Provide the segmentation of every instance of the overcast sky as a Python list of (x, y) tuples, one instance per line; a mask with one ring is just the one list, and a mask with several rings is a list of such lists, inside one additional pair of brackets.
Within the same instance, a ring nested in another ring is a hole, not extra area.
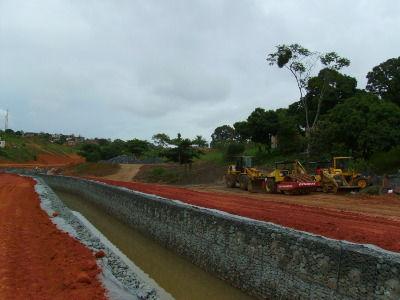
[(214, 127), (244, 119), (257, 107), (272, 109), (286, 106), (298, 98), (294, 80), (283, 70), (268, 66), (264, 58), (277, 44), (298, 42), (311, 50), (335, 51), (351, 60), (351, 66), (343, 71), (357, 78), (359, 87), (365, 88), (365, 75), (374, 66), (387, 59), (400, 56), (400, 1), (337, 1), (299, 1), (203, 0), (199, 1), (103, 0), (92, 1), (72, 0), (0, 0), (0, 115), (6, 108), (10, 110), (10, 126), (16, 130), (73, 133), (91, 137), (105, 137), (129, 139), (133, 137), (150, 139), (154, 133), (163, 132), (174, 135), (178, 132), (191, 137), (200, 134), (209, 139)]

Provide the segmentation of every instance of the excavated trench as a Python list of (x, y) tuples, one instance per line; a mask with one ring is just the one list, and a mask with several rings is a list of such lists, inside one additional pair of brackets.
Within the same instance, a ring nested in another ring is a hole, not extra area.
[(78, 211), (87, 219), (130, 259), (176, 299), (254, 299), (238, 289), (204, 271), (171, 251), (161, 246), (156, 242), (129, 226), (125, 224), (108, 214), (96, 205), (75, 194), (69, 193), (61, 190), (53, 189), (58, 196), (71, 210)]

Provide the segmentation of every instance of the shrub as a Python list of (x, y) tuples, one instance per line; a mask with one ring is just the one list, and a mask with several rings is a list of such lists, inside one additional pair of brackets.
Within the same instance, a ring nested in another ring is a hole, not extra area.
[(225, 154), (225, 160), (229, 162), (234, 161), (236, 156), (242, 155), (245, 150), (245, 148), (244, 144), (238, 143), (230, 143), (226, 149)]
[(373, 170), (374, 171), (379, 174), (385, 174), (383, 173), (390, 174), (396, 173), (399, 171), (400, 167), (400, 146), (397, 146), (386, 152), (381, 152), (376, 154), (372, 156), (370, 160), (370, 164)]

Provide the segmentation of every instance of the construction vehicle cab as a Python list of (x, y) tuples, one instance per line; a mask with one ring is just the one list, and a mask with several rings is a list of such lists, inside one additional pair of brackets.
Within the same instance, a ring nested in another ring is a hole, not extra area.
[(235, 165), (234, 164), (235, 170), (242, 172), (240, 173), (244, 173), (244, 170), (247, 168), (252, 168), (253, 166), (252, 157), (250, 156), (239, 156), (241, 157), (237, 157)]
[(225, 180), (227, 187), (233, 188), (239, 185), (241, 189), (251, 191), (249, 192), (254, 192), (257, 190), (262, 190), (262, 187), (265, 177), (261, 171), (253, 167), (253, 162), (251, 156), (237, 156), (235, 165), (230, 165), (225, 176)]

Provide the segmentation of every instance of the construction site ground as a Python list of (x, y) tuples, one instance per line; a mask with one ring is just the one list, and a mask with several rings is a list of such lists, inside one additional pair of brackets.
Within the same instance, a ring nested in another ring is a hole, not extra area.
[(47, 153), (45, 154), (39, 154), (36, 161), (30, 161), (22, 163), (18, 163), (9, 161), (0, 161), (0, 168), (57, 168), (69, 166), (79, 164), (84, 162), (85, 160), (84, 158), (76, 154), (67, 154), (63, 155), (57, 154)]
[(331, 238), (366, 244), (372, 244), (387, 250), (400, 252), (400, 197), (393, 195), (378, 196), (358, 195), (337, 195), (318, 193), (300, 196), (287, 196), (279, 194), (261, 194), (251, 193), (237, 189), (229, 189), (221, 185), (199, 185), (184, 187), (136, 182), (117, 181), (103, 178), (91, 178), (110, 184), (129, 188), (146, 193), (155, 194), (166, 198), (179, 200), (194, 205), (223, 211), (233, 214), (273, 223), (316, 234)]
[(79, 242), (67, 234), (57, 229), (48, 216), (40, 207), (40, 201), (34, 189), (35, 183), (33, 179), (9, 174), (0, 173), (0, 299), (106, 299), (104, 289), (97, 276), (100, 272), (92, 252)]
[(104, 176), (104, 178), (109, 179), (123, 181), (131, 181), (136, 175), (139, 171), (142, 166), (141, 164), (119, 164), (120, 168), (117, 173), (110, 175)]
[(228, 195), (242, 196), (263, 201), (271, 201), (280, 203), (295, 204), (307, 206), (353, 212), (370, 215), (371, 216), (381, 216), (400, 220), (400, 197), (395, 195), (384, 195), (348, 194), (341, 194), (325, 193), (319, 192), (306, 195), (290, 195), (278, 194), (252, 193), (236, 188), (228, 188), (221, 184), (216, 184), (212, 185), (195, 185), (187, 186), (185, 187), (195, 191), (208, 192), (213, 192), (222, 193)]

